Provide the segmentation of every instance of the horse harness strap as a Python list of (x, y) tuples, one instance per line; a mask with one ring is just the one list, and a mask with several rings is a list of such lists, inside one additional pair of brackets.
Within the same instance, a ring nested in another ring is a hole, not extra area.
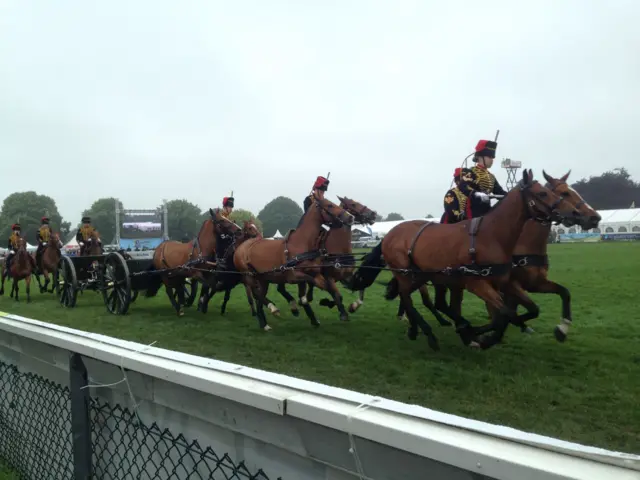
[(435, 224), (434, 222), (427, 222), (419, 229), (414, 238), (408, 251), (409, 262), (410, 262), (409, 268), (404, 271), (405, 274), (435, 274), (471, 276), (478, 276), (482, 277), (497, 276), (503, 275), (509, 272), (511, 268), (511, 264), (476, 264), (476, 239), (483, 217), (477, 217), (472, 219), (469, 225), (469, 233), (470, 241), (469, 252), (472, 262), (468, 265), (462, 265), (454, 267), (447, 267), (441, 270), (433, 271), (425, 271), (418, 268), (413, 259), (413, 252), (418, 239), (425, 229), (429, 226)]
[(548, 255), (514, 255), (512, 258), (512, 263), (513, 267), (549, 267)]
[(470, 243), (469, 252), (471, 260), (471, 265), (476, 265), (476, 247), (475, 249), (476, 241), (476, 237), (483, 219), (485, 217), (476, 217), (471, 220), (469, 230)]

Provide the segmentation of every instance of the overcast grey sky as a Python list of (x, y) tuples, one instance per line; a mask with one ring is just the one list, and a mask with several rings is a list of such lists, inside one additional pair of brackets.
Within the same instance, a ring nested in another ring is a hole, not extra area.
[[(558, 0), (552, 1), (404, 0), (298, 0), (172, 1), (0, 0), (0, 200), (14, 191), (34, 190), (54, 197), (63, 216), (74, 223), (95, 198), (118, 196), (128, 208), (153, 208), (164, 198), (186, 198), (204, 208), (219, 205), (223, 196), (234, 189), (237, 207), (258, 211), (276, 195), (286, 195), (301, 203), (317, 175), (331, 171), (330, 194), (348, 195), (385, 214), (394, 210), (408, 217), (440, 214), (453, 171), (481, 138), (492, 138), (500, 128), (498, 156), (519, 159), (540, 178), (542, 169), (559, 176), (572, 167), (574, 180), (624, 164), (640, 180), (640, 164), (633, 153), (640, 121), (640, 2), (632, 0)], [(503, 184), (507, 177), (498, 164), (494, 169)]]

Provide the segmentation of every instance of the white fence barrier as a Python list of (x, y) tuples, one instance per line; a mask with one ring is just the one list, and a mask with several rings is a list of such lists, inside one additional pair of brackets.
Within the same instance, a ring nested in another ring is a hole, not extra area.
[[(290, 480), (343, 480), (361, 478), (385, 480), (409, 479), (452, 480), (520, 480), (551, 479), (640, 480), (640, 457), (588, 447), (450, 415), (423, 408), (232, 364), (62, 327), (0, 312), (0, 362), (32, 380), (34, 375), (69, 388), (70, 358), (82, 358), (89, 378), (91, 398), (112, 408), (118, 405), (135, 412), (144, 425), (157, 424), (160, 429), (183, 435), (187, 442), (197, 441), (201, 447), (209, 446), (220, 456), (226, 453), (235, 464), (242, 462), (249, 472), (263, 471), (264, 476), (232, 476), (212, 474), (209, 478), (262, 478)], [(178, 470), (157, 469), (154, 476), (149, 474), (151, 454), (125, 445), (135, 437), (125, 432), (118, 437), (124, 448), (115, 447), (120, 462), (133, 472), (147, 469), (148, 478), (185, 478)], [(0, 456), (6, 443), (7, 431), (20, 432), (25, 418), (0, 403)], [(94, 454), (93, 468), (101, 471), (95, 478), (118, 478), (118, 467), (101, 465), (107, 460)], [(91, 418), (94, 443), (109, 422), (93, 412)], [(21, 391), (14, 380), (9, 390), (0, 383), (0, 394), (8, 395), (15, 410)], [(184, 462), (186, 457), (168, 451), (164, 454)], [(93, 444), (93, 449), (108, 447), (110, 440), (104, 440), (101, 447)], [(40, 448), (46, 450), (52, 442), (41, 442)], [(72, 436), (63, 429), (63, 438)], [(192, 468), (203, 468), (193, 461)]]

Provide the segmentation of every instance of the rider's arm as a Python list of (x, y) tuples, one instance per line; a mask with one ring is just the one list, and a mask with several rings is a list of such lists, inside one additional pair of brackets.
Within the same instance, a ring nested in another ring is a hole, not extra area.
[(495, 195), (507, 195), (508, 192), (505, 191), (498, 182), (494, 175), (494, 181), (495, 179), (494, 186), (492, 193)]
[(457, 198), (453, 191), (449, 190), (445, 196), (444, 200), (445, 218), (445, 223), (449, 223), (450, 219), (460, 220), (463, 213), (460, 210), (460, 206)]

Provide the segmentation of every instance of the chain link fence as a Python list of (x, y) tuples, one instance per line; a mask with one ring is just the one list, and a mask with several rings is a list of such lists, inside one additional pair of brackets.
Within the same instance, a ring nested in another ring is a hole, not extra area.
[[(93, 478), (100, 479), (198, 480), (203, 479), (228, 480), (237, 479), (270, 480), (263, 471), (251, 472), (243, 462), (235, 463), (227, 453), (219, 453), (180, 434), (176, 435), (154, 423), (150, 426), (143, 424), (135, 413), (118, 405), (112, 406), (93, 396), (89, 402)], [(33, 374), (20, 372), (17, 367), (0, 361), (0, 461), (17, 473), (22, 480), (59, 480), (74, 479), (74, 463), (71, 400), (70, 389)]]

